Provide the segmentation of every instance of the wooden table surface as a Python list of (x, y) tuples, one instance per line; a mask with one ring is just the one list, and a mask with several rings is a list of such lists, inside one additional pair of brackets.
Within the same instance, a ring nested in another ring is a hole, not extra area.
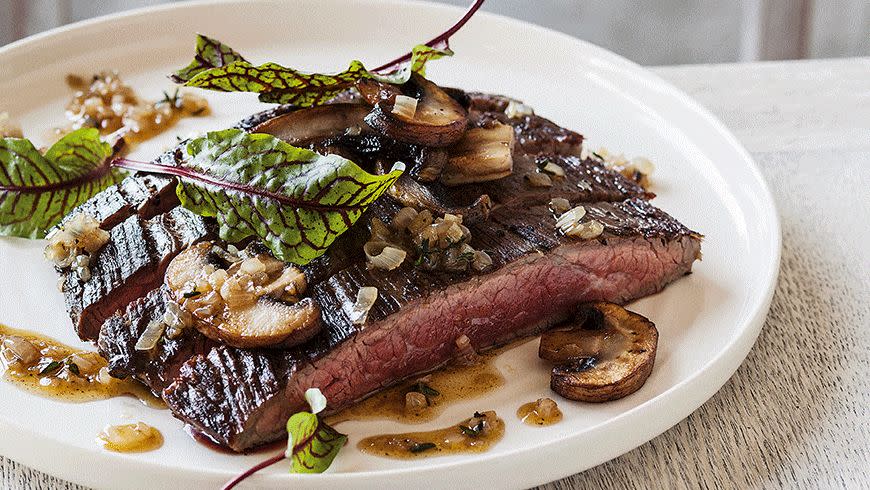
[[(731, 380), (695, 413), (657, 438), (620, 457), (585, 472), (541, 487), (545, 489), (591, 488), (870, 488), (870, 294), (870, 58), (808, 61), (668, 67), (653, 70), (691, 95), (724, 121), (754, 156), (772, 188), (782, 221), (783, 245), (781, 272), (770, 314), (755, 346)], [(0, 458), (0, 489), (75, 489), (82, 488)]]

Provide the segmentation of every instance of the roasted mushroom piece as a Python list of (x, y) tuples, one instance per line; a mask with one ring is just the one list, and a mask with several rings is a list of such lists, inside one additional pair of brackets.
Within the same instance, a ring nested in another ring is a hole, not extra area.
[(572, 321), (566, 327), (550, 331), (542, 335), (539, 353), (541, 358), (558, 363), (552, 370), (551, 389), (568, 399), (590, 402), (604, 402), (622, 398), (638, 390), (650, 375), (654, 364), (657, 346), (658, 333), (653, 323), (644, 317), (611, 303), (598, 302), (581, 305)]
[(194, 326), (205, 336), (238, 348), (285, 347), (297, 345), (309, 339), (321, 329), (320, 309), (311, 298), (299, 298), (306, 286), (302, 271), (273, 257), (267, 252), (250, 247), (237, 255), (212, 242), (202, 242), (189, 248), (177, 256), (168, 266), (165, 279), (175, 301), (192, 314)]
[(392, 92), (380, 93), (374, 97), (364, 95), (365, 99), (378, 100), (371, 112), (365, 119), (368, 124), (383, 134), (398, 141), (432, 147), (441, 147), (450, 146), (461, 138), (465, 132), (468, 123), (466, 110), (455, 100), (433, 83), (417, 74), (412, 74), (411, 78), (402, 88), (402, 94)]
[(390, 102), (398, 95), (402, 95), (402, 90), (400, 86), (387, 83), (380, 82), (376, 80), (368, 78), (364, 78), (357, 81), (355, 85), (356, 89), (365, 101), (372, 106), (374, 106), (381, 102)]
[(413, 178), (419, 182), (429, 183), (438, 181), (442, 172), (448, 161), (449, 154), (447, 150), (443, 148), (438, 148), (422, 147), (413, 167), (408, 172)]
[(296, 110), (270, 119), (253, 128), (252, 132), (270, 134), (295, 146), (302, 146), (341, 136), (349, 133), (359, 133), (366, 130), (371, 131), (364, 120), (370, 111), (369, 107), (363, 104), (341, 103), (336, 103)]
[(481, 195), (468, 205), (459, 205), (433, 193), (431, 189), (415, 181), (408, 176), (402, 175), (395, 184), (388, 189), (387, 193), (403, 205), (420, 210), (427, 209), (438, 215), (448, 214), (461, 215), (466, 224), (480, 223), (486, 221), (492, 208), (492, 199), (486, 194)]
[(461, 140), (450, 149), (447, 163), (440, 176), (440, 181), (444, 184), (449, 186), (495, 180), (509, 176), (513, 170), (513, 153), (515, 142), (515, 135), (514, 130), (511, 126), (499, 123), (495, 123), (487, 127), (469, 129)]

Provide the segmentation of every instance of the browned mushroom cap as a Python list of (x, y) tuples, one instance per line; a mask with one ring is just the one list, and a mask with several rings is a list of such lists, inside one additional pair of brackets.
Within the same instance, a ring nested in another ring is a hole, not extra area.
[(251, 132), (269, 134), (296, 146), (302, 146), (313, 142), (317, 142), (343, 135), (349, 130), (356, 133), (367, 130), (371, 131), (364, 119), (370, 111), (369, 107), (363, 104), (337, 103), (301, 109), (278, 116), (268, 120), (255, 127)]
[(448, 161), (449, 154), (446, 148), (421, 147), (420, 156), (408, 173), (412, 177), (419, 182), (434, 182), (439, 180), (440, 176)]
[(318, 333), (321, 327), (320, 307), (310, 298), (296, 299), (304, 292), (305, 284), (304, 274), (293, 266), (279, 261), (270, 255), (262, 253), (246, 257), (235, 258), (213, 242), (203, 242), (189, 248), (177, 256), (169, 265), (165, 277), (165, 281), (175, 301), (192, 314), (194, 326), (205, 336), (238, 348), (273, 347), (287, 347), (300, 344)]
[(402, 91), (401, 87), (396, 85), (385, 83), (372, 79), (361, 79), (356, 83), (356, 87), (363, 99), (372, 106), (376, 105), (380, 102), (384, 101), (389, 102), (393, 100), (396, 95), (401, 95)]
[(570, 327), (545, 333), (542, 337), (539, 352), (540, 357), (558, 363), (552, 370), (551, 389), (568, 399), (590, 402), (604, 402), (618, 399), (637, 391), (644, 383), (652, 371), (657, 347), (658, 333), (653, 323), (644, 317), (611, 303), (598, 302), (582, 305)]
[(198, 330), (208, 337), (238, 348), (289, 347), (301, 344), (313, 337), (321, 328), (320, 310), (311, 298), (305, 298), (294, 304), (287, 303), (267, 297), (260, 297), (253, 305), (232, 309), (225, 309), (221, 315), (207, 319), (198, 319), (195, 323)]
[(509, 176), (513, 169), (513, 152), (515, 144), (515, 134), (512, 126), (496, 123), (490, 126), (469, 129), (460, 141), (450, 149), (447, 163), (440, 177), (442, 183), (449, 186), (495, 180)]
[(461, 138), (467, 128), (467, 111), (455, 100), (433, 83), (414, 73), (403, 88), (403, 92), (418, 100), (412, 117), (400, 111), (394, 111), (398, 94), (392, 93), (383, 99), (380, 94), (371, 100), (380, 99), (366, 118), (368, 124), (383, 134), (399, 141), (426, 146), (437, 147), (449, 146)]

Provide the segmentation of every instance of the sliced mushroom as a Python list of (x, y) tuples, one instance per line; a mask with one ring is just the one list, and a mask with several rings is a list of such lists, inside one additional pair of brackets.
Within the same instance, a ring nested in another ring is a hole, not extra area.
[(198, 330), (206, 336), (240, 348), (277, 347), (288, 347), (298, 345), (308, 340), (320, 330), (320, 310), (311, 298), (305, 298), (293, 305), (267, 297), (261, 297), (253, 304), (247, 307), (232, 309), (225, 309), (221, 315), (207, 319), (198, 319), (195, 323)]
[[(462, 196), (461, 201), (455, 197), (455, 193), (437, 192), (440, 190), (445, 191), (444, 187), (437, 185), (424, 185), (407, 175), (402, 175), (386, 192), (404, 206), (414, 208), (418, 210), (428, 209), (437, 215), (450, 214), (462, 216), (464, 224), (472, 224), (486, 221), (493, 206), (491, 198), (486, 194), (480, 195), (469, 204), (470, 196)], [(384, 161), (378, 161), (375, 166), (378, 173), (385, 173), (387, 168)]]
[(417, 105), (412, 117), (400, 111), (394, 112), (396, 97), (401, 94), (393, 93), (389, 94), (386, 99), (381, 98), (382, 94), (378, 94), (371, 100), (380, 99), (366, 118), (368, 124), (383, 134), (399, 141), (433, 147), (442, 147), (451, 145), (462, 138), (467, 126), (467, 111), (455, 100), (433, 83), (414, 73), (403, 89), (404, 95), (417, 99)]
[(260, 254), (234, 259), (213, 242), (203, 242), (189, 248), (177, 256), (168, 266), (165, 279), (175, 301), (192, 314), (194, 327), (206, 336), (238, 348), (287, 347), (300, 344), (318, 333), (321, 327), (320, 309), (311, 298), (295, 299), (305, 291), (304, 274), (293, 266), (279, 261), (269, 254)]
[(296, 110), (270, 119), (255, 127), (251, 132), (270, 134), (296, 146), (301, 146), (345, 135), (349, 132), (358, 134), (363, 131), (372, 131), (365, 122), (365, 118), (370, 111), (369, 107), (363, 104), (337, 103)]
[(448, 161), (448, 151), (443, 148), (435, 148), (423, 147), (419, 153), (419, 157), (409, 172), (414, 179), (420, 182), (434, 182), (439, 180), (440, 176)]
[(402, 90), (400, 86), (381, 82), (373, 79), (362, 79), (356, 82), (356, 87), (363, 99), (369, 104), (374, 106), (381, 102), (390, 102), (398, 95), (402, 95)]
[(616, 304), (600, 302), (581, 305), (574, 320), (568, 327), (551, 331), (542, 335), (539, 353), (541, 358), (558, 363), (552, 370), (551, 389), (568, 399), (590, 402), (604, 402), (622, 398), (638, 390), (650, 375), (654, 364), (657, 346), (658, 333), (653, 323), (641, 315), (628, 311)]
[(461, 215), (465, 224), (479, 223), (487, 220), (492, 206), (492, 202), (489, 196), (485, 194), (479, 196), (474, 202), (467, 206), (457, 206), (452, 203), (448, 203), (434, 194), (429, 188), (418, 183), (411, 178), (403, 175), (387, 192), (392, 197), (405, 206), (412, 207), (419, 210), (428, 209), (438, 215), (448, 214)]
[(496, 123), (488, 127), (473, 128), (467, 131), (464, 136), (455, 146), (451, 148), (447, 163), (441, 175), (441, 182), (447, 185), (457, 185), (495, 180), (509, 176), (513, 169), (513, 153), (515, 142), (515, 134), (512, 126)]

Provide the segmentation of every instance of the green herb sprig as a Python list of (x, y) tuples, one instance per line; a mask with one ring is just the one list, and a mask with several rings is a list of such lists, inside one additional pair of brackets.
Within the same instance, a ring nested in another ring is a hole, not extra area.
[(434, 443), (430, 442), (425, 442), (421, 443), (416, 443), (409, 447), (409, 451), (412, 453), (417, 454), (436, 448), (438, 446)]

